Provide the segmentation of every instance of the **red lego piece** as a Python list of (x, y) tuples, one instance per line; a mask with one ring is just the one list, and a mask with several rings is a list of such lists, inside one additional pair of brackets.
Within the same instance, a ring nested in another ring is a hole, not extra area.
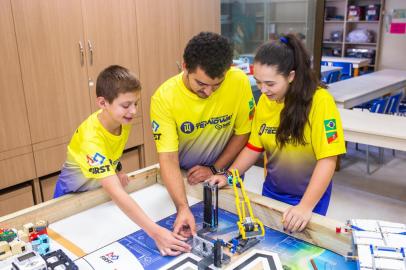
[(30, 234), (29, 237), (29, 241), (32, 242), (32, 241), (37, 240), (37, 239), (39, 235), (38, 233), (34, 232)]
[(40, 235), (47, 234), (47, 230), (45, 227), (44, 229), (40, 231), (36, 231), (37, 234)]
[(336, 233), (341, 233), (341, 227), (336, 227)]

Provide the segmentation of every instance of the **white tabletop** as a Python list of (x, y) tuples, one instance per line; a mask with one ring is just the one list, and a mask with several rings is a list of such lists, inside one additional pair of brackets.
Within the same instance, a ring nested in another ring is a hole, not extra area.
[(344, 68), (336, 66), (321, 66), (321, 77), (325, 77), (326, 76), (330, 73), (336, 71), (340, 71)]
[(386, 69), (375, 72), (365, 75), (344, 80), (330, 84), (328, 90), (333, 96), (338, 107), (343, 108), (351, 108), (355, 106), (379, 97), (396, 91), (406, 87), (406, 70), (401, 70)]
[(356, 68), (367, 66), (370, 62), (370, 59), (368, 58), (361, 58), (343, 57), (326, 56), (322, 56), (322, 61), (331, 62), (340, 62), (349, 63), (353, 64), (353, 67)]
[[(110, 201), (51, 224), (49, 227), (67, 239), (87, 253), (89, 253), (109, 244), (140, 229), (140, 227), (134, 223), (111, 201)], [(130, 195), (141, 207), (154, 222), (176, 213), (176, 209), (165, 187), (157, 184), (151, 186), (135, 192)], [(188, 201), (190, 205), (196, 203), (200, 200), (188, 196)]]
[(339, 109), (340, 115), (342, 120), (345, 140), (348, 141), (394, 149), (406, 151), (406, 117), (392, 115), (373, 113), (366, 111), (342, 109)]

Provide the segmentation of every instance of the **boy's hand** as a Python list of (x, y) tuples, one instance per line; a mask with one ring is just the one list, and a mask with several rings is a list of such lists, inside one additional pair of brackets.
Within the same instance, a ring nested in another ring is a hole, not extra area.
[(187, 175), (187, 179), (189, 184), (191, 185), (195, 185), (207, 179), (211, 176), (213, 175), (213, 174), (210, 168), (206, 166), (197, 165), (188, 170)]
[(154, 240), (162, 256), (176, 256), (184, 252), (190, 252), (192, 247), (185, 242), (187, 239), (164, 228), (159, 226), (154, 232), (152, 237)]
[(174, 233), (180, 235), (184, 237), (191, 237), (191, 236), (196, 234), (196, 226), (194, 217), (189, 208), (190, 207), (179, 208), (177, 215), (174, 225)]
[(121, 172), (117, 172), (117, 175), (119, 179), (122, 186), (122, 187), (126, 187), (128, 185), (129, 181), (128, 175), (125, 173)]
[(210, 185), (214, 185), (217, 184), (220, 189), (228, 184), (227, 181), (226, 176), (222, 175), (213, 175), (208, 179), (204, 182), (208, 182)]
[(306, 226), (310, 220), (312, 215), (312, 210), (307, 208), (303, 206), (299, 203), (298, 205), (290, 207), (283, 213), (282, 221), (284, 230), (290, 233), (297, 232), (301, 232)]

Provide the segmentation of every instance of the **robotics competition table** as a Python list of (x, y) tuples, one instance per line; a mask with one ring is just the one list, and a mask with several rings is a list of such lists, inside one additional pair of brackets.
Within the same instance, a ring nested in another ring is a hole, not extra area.
[[(202, 259), (191, 253), (181, 255), (177, 257), (161, 257), (152, 239), (147, 236), (145, 232), (127, 218), (114, 203), (108, 200), (102, 190), (89, 192), (89, 198), (85, 198), (86, 193), (72, 196), (79, 196), (75, 202), (67, 204), (61, 200), (40, 205), (9, 218), (7, 223), (22, 222), (33, 217), (42, 218), (47, 218), (51, 223), (49, 227), (52, 242), (56, 247), (63, 246), (64, 251), (70, 256), (81, 269), (197, 269), (197, 262)], [(255, 269), (318, 269), (357, 269), (356, 263), (347, 261), (341, 255), (317, 246), (305, 242), (295, 237), (266, 227), (265, 236), (260, 243), (244, 253), (232, 258), (231, 263), (223, 268), (230, 269)], [(161, 225), (170, 229), (176, 217), (176, 210), (164, 186), (156, 182), (159, 175), (154, 177), (151, 173), (147, 171), (147, 177), (142, 179), (134, 179), (140, 189), (130, 194), (150, 217)], [(216, 237), (228, 239), (239, 233), (236, 224), (238, 216), (233, 213), (222, 209), (221, 201), (225, 201), (227, 197), (219, 196), (219, 226)], [(188, 189), (188, 199), (199, 229), (202, 225), (203, 211), (203, 204), (197, 195), (202, 191), (198, 189), (192, 190)], [(346, 237), (339, 241), (331, 240), (327, 234), (318, 238), (326, 240), (327, 245), (336, 245), (339, 253), (343, 254), (345, 249), (338, 246), (348, 241)], [(270, 262), (273, 253), (277, 253), (283, 268)], [(265, 225), (270, 225), (272, 221), (263, 220), (261, 211), (254, 207), (254, 213), (260, 216)], [(303, 235), (315, 239), (314, 232), (309, 231), (297, 235), (303, 239)], [(320, 225), (317, 219), (311, 226), (317, 229)], [(226, 203), (233, 208), (233, 200)], [(66, 216), (68, 212), (78, 213)], [(0, 224), (7, 222), (2, 219)], [(258, 268), (262, 264), (266, 266)], [(89, 203), (92, 198), (93, 202)], [(85, 208), (89, 208), (81, 212)]]

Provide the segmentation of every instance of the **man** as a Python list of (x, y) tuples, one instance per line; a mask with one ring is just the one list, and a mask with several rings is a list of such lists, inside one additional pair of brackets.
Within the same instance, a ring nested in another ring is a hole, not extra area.
[(196, 184), (203, 181), (213, 175), (222, 173), (230, 164), (245, 145), (249, 137), (255, 106), (248, 78), (241, 70), (231, 67), (233, 55), (233, 47), (226, 38), (212, 32), (202, 32), (191, 39), (185, 48), (184, 55), (183, 72), (171, 78), (161, 85), (151, 99), (151, 119), (153, 132), (158, 152), (162, 178), (177, 208), (177, 218), (174, 225), (174, 233), (189, 236), (195, 233), (195, 221), (188, 205), (181, 169), (187, 170), (187, 177), (189, 184)]

